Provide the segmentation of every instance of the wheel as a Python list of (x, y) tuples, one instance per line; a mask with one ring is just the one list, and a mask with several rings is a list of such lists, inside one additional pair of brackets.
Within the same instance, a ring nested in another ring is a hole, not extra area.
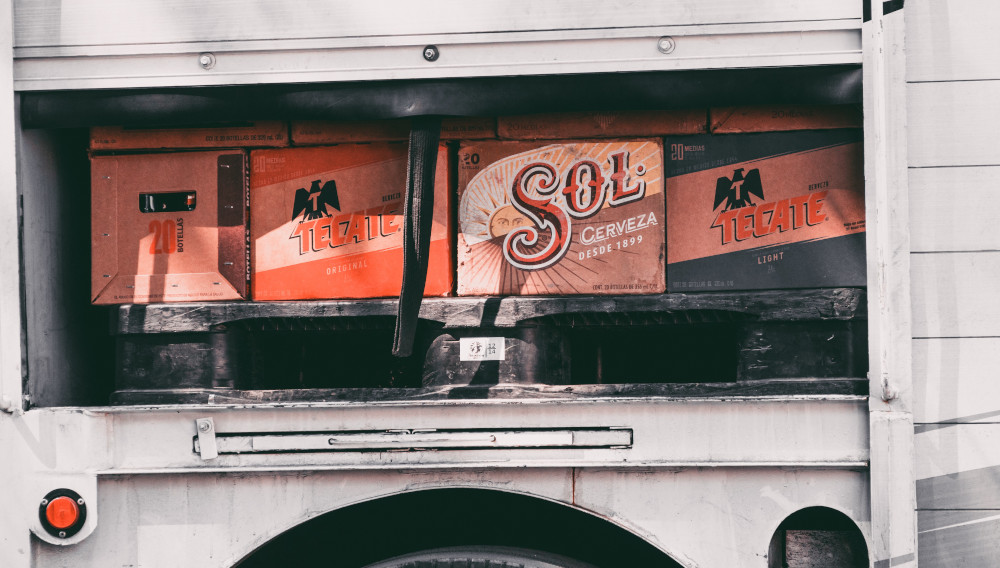
[(483, 546), (467, 546), (434, 549), (400, 556), (370, 565), (365, 568), (595, 568), (594, 566), (557, 555), (518, 548)]

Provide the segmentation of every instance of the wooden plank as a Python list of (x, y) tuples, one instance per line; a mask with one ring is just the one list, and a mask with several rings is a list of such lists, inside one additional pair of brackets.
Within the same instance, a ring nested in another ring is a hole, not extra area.
[(911, 251), (971, 251), (1000, 250), (1000, 234), (991, 216), (981, 213), (982, 209), (1000, 196), (1000, 186), (996, 183), (1000, 176), (1000, 166), (984, 167), (936, 168), (914, 168), (909, 171), (909, 195), (911, 226)]
[(983, 510), (981, 511), (919, 511), (918, 516), (918, 551), (921, 568), (994, 568), (1000, 555), (1000, 510)]
[(914, 254), (911, 259), (912, 291), (912, 337), (1000, 337), (1000, 295), (996, 291), (996, 283), (1000, 275), (1000, 252), (986, 252)]
[(908, 141), (909, 163), (910, 167), (947, 166), (979, 166), (1000, 164), (1000, 145), (996, 145), (996, 133), (1000, 128), (1000, 107), (995, 104), (1000, 98), (1000, 80), (985, 81), (926, 83), (910, 83), (907, 88), (908, 104)]
[[(963, 474), (967, 475), (967, 479), (989, 479), (968, 472), (990, 468), (996, 498), (1000, 500), (1000, 424), (962, 424), (918, 425), (914, 436), (915, 454), (915, 478), (919, 483), (925, 480)], [(960, 508), (952, 506), (938, 508)], [(1000, 501), (996, 506), (1000, 509)]]
[[(732, 321), (736, 319), (757, 319), (765, 321), (800, 321), (847, 320), (864, 316), (866, 293), (861, 289), (815, 289), (809, 290), (768, 291), (701, 294), (673, 294), (595, 297), (589, 296), (476, 298), (428, 298), (422, 303), (420, 318), (442, 323), (447, 327), (512, 327), (528, 320), (590, 314), (609, 317), (608, 323), (619, 325), (625, 321), (611, 316), (625, 317), (629, 314), (646, 314), (672, 322), (675, 317), (685, 321)], [(118, 308), (117, 333), (155, 333), (209, 331), (213, 326), (240, 321), (273, 318), (318, 318), (395, 317), (397, 301), (393, 300), (363, 300), (355, 301), (281, 302), (233, 302), (126, 305)], [(577, 323), (570, 318), (566, 323)]]
[(856, 2), (830, 2), (826, 0), (805, 0), (793, 3), (750, 4), (739, 0), (726, 0), (671, 2), (612, 0), (598, 0), (537, 2), (530, 0), (488, 0), (471, 5), (463, 0), (440, 0), (429, 5), (401, 0), (384, 1), (379, 4), (320, 0), (303, 0), (293, 3), (271, 0), (248, 3), (238, 0), (193, 3), (187, 0), (109, 0), (97, 3), (86, 0), (65, 0), (60, 2), (15, 1), (15, 46), (87, 46), (189, 42), (356, 37), (575, 29), (718, 24), (850, 19), (861, 18), (861, 5)]
[(805, 397), (860, 400), (867, 392), (867, 381), (856, 379), (802, 379), (798, 380), (769, 380), (726, 383), (675, 383), (553, 386), (547, 385), (519, 385), (515, 384), (429, 387), (405, 389), (398, 388), (294, 389), (266, 390), (195, 389), (167, 389), (127, 390), (116, 392), (112, 398), (112, 404), (129, 405), (201, 404), (216, 405), (247, 404), (356, 402), (361, 403), (388, 402), (408, 402), (504, 399), (546, 399), (569, 400), (594, 398), (607, 399), (665, 398), (716, 399), (730, 400), (747, 397), (799, 399)]
[(995, 32), (1000, 23), (1000, 4), (984, 0), (971, 0), (944, 2), (937, 0), (910, 0), (905, 4), (907, 68), (907, 80), (912, 81), (978, 80), (1000, 78), (1000, 69), (994, 58), (984, 55), (1000, 53), (1000, 36)]
[(914, 406), (914, 421), (918, 423), (953, 422), (969, 423), (974, 422), (1000, 422), (1000, 383), (997, 379), (996, 359), (1000, 349), (1000, 338), (934, 338), (913, 340)]

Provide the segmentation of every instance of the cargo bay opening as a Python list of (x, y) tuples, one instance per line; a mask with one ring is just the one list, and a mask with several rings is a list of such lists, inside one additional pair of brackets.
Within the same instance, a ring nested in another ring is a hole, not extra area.
[[(511, 396), (685, 396), (800, 394), (867, 395), (866, 298), (863, 287), (815, 288), (797, 285), (781, 290), (717, 291), (699, 286), (660, 294), (470, 297), (424, 298), (414, 356), (397, 360), (389, 354), (396, 303), (390, 299), (154, 304), (92, 307), (86, 295), (90, 258), (51, 233), (85, 235), (89, 230), (87, 126), (139, 127), (297, 120), (397, 120), (419, 114), (488, 117), (545, 113), (680, 110), (705, 114), (706, 131), (711, 130), (710, 108), (782, 106), (788, 114), (815, 112), (860, 116), (860, 69), (850, 66), (796, 68), (292, 85), (74, 92), (28, 92), (21, 94), (22, 254), (24, 267), (26, 379), (30, 407), (208, 403), (217, 401), (257, 403), (340, 400), (403, 400), (409, 398), (491, 398)], [(506, 361), (461, 361), (459, 345), (474, 338), (502, 338), (509, 351)], [(568, 90), (582, 94), (569, 103), (560, 94)], [(137, 151), (121, 150), (113, 153), (125, 157)]]

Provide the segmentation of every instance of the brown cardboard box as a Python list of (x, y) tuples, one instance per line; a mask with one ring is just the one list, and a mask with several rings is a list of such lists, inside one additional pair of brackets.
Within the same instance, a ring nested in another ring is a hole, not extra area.
[(498, 138), (518, 140), (554, 140), (576, 138), (635, 137), (650, 137), (680, 134), (697, 134), (706, 132), (707, 124), (706, 110), (700, 110), (588, 112), (556, 113), (498, 117), (497, 122)]
[(92, 301), (97, 304), (224, 300), (245, 298), (247, 289), (246, 204), (246, 156), (240, 149), (209, 152), (104, 156), (91, 158), (92, 206)]
[(136, 128), (113, 126), (91, 127), (90, 150), (101, 151), (133, 149), (227, 148), (238, 147), (281, 147), (289, 145), (287, 124), (279, 121), (263, 121), (204, 127), (178, 128)]
[(666, 166), (668, 291), (706, 291), (854, 286), (866, 286), (863, 156), (860, 130), (816, 130), (800, 132), (672, 137), (665, 139)]
[[(297, 146), (388, 141), (406, 141), (410, 136), (410, 119), (376, 121), (306, 121), (292, 122), (291, 127), (292, 143)], [(441, 124), (441, 140), (475, 140), (496, 138), (496, 119), (490, 118), (467, 117), (469, 118), (444, 118)]]
[(710, 109), (710, 131), (717, 134), (730, 133), (743, 133), (824, 129), (861, 128), (863, 120), (861, 109), (858, 105), (786, 105), (776, 106), (723, 107)]
[[(459, 295), (528, 294), (596, 294), (659, 293), (665, 289), (664, 247), (665, 243), (662, 150), (660, 140), (565, 141), (556, 143), (522, 142), (463, 143), (459, 151), (459, 219), (457, 280)], [(578, 188), (565, 186), (573, 182)]]
[[(402, 281), (402, 241), (403, 207), (406, 188), (408, 148), (405, 143), (377, 143), (252, 151), (250, 184), (252, 297), (256, 300), (279, 300), (389, 297), (399, 295)], [(449, 295), (452, 287), (452, 253), (450, 244), (449, 165), (447, 147), (440, 145), (435, 179), (433, 223), (425, 296)]]

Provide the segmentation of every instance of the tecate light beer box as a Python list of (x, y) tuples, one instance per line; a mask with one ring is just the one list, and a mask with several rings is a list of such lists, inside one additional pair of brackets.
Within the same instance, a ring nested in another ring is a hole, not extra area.
[(102, 304), (227, 300), (245, 298), (247, 289), (246, 156), (241, 150), (224, 150), (210, 152), (101, 156), (91, 158), (92, 206), (92, 302)]
[[(251, 287), (254, 300), (338, 299), (398, 296), (401, 288), (404, 197), (406, 192), (408, 146), (403, 142), (253, 151), (251, 155), (250, 197), (251, 223)], [(433, 222), (425, 296), (441, 296), (450, 293), (452, 285), (452, 257), (449, 234), (449, 165), (447, 147), (440, 145), (435, 177)]]
[(851, 286), (866, 285), (864, 192), (861, 130), (831, 130), (760, 134), (672, 137), (665, 140), (666, 163), (668, 291), (679, 292)]
[(504, 142), (463, 143), (458, 154), (459, 193), (457, 271), (458, 295), (522, 294), (526, 295), (659, 293), (665, 289), (662, 148), (659, 140), (607, 140), (553, 143)]

